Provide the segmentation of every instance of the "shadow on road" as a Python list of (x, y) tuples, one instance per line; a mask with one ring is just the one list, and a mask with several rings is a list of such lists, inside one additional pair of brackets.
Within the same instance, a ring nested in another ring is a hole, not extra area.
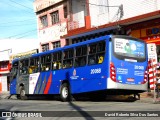
[[(73, 116), (78, 117), (83, 117), (87, 120), (95, 120), (88, 112), (83, 110), (78, 106), (73, 103), (74, 102), (69, 102), (69, 105), (73, 108), (74, 108), (75, 111), (76, 109), (76, 114)], [(75, 113), (75, 112), (74, 111), (74, 113)], [(80, 114), (77, 114), (78, 113)], [(76, 116), (77, 115), (79, 116)]]
[[(76, 96), (72, 97), (75, 99), (72, 101), (81, 101), (86, 102), (84, 101), (89, 102), (87, 101), (94, 102), (134, 102), (138, 100), (131, 96), (128, 97), (124, 96), (118, 96), (112, 95), (114, 96), (107, 96), (106, 98), (100, 99), (93, 97), (95, 98), (90, 98), (83, 96)], [(35, 96), (28, 96), (28, 100), (43, 100), (54, 101), (58, 101), (56, 100), (60, 101), (60, 100), (59, 96), (55, 96), (51, 95), (47, 96), (49, 95), (44, 96), (46, 95), (40, 96), (42, 95), (39, 95)], [(8, 98), (7, 96), (5, 99), (18, 99), (14, 96), (12, 96)]]

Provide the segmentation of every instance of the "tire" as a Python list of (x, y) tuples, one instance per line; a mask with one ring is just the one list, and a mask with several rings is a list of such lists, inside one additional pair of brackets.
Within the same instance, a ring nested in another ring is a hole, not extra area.
[(70, 95), (69, 85), (67, 83), (63, 83), (65, 84), (62, 84), (61, 88), (60, 97), (63, 102), (70, 101), (71, 98)]
[(18, 98), (16, 99), (21, 99), (19, 94), (18, 93), (16, 97)]
[(25, 90), (23, 86), (20, 86), (19, 91), (20, 89), (20, 99), (23, 100), (27, 100), (28, 98), (25, 93)]

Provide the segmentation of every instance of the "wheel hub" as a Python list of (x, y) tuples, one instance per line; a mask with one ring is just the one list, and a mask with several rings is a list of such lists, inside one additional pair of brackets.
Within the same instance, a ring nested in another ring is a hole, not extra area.
[(67, 98), (68, 96), (68, 88), (66, 87), (64, 87), (62, 91), (62, 94), (64, 98)]

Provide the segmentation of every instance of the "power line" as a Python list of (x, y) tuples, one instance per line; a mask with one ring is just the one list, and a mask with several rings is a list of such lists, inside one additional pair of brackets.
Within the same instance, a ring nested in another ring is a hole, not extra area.
[(10, 1), (12, 2), (19, 5), (29, 9), (33, 11), (33, 9), (28, 7), (24, 5), (11, 0)]
[(118, 6), (113, 6), (101, 5), (90, 3), (85, 3), (88, 4), (96, 6), (107, 7), (120, 7)]
[(23, 22), (33, 20), (37, 20), (35, 19), (26, 19), (28, 20), (16, 21), (8, 22), (0, 23), (1, 24), (8, 24), (12, 23)]
[[(119, 20), (123, 17), (124, 13), (123, 8), (123, 4), (122, 4), (118, 6), (119, 5), (115, 6), (111, 6), (105, 5), (101, 5), (90, 3), (85, 3), (87, 4), (94, 5), (94, 6), (107, 7), (117, 7), (118, 9), (118, 11), (113, 18), (113, 20), (116, 16), (117, 18), (119, 13), (120, 15)], [(118, 17), (117, 20), (115, 21), (118, 21)]]
[(32, 2), (34, 1), (32, 0), (27, 0)]
[(31, 25), (35, 25), (33, 24), (37, 25), (34, 23), (32, 24), (25, 24), (21, 25), (23, 24), (19, 25), (14, 25), (2, 26), (4, 25), (0, 26), (1, 27), (7, 27), (20, 26)]
[[(27, 33), (27, 35), (24, 35), (20, 37), (19, 37), (15, 39), (20, 39), (30, 35), (29, 33), (31, 32)], [(36, 31), (38, 30), (33, 30)]]
[[(7, 2), (6, 4), (11, 6), (15, 8), (16, 7), (12, 4), (10, 4)], [(32, 13), (33, 15), (33, 12), (24, 10), (25, 11), (29, 13)], [(3, 0), (3, 2), (4, 2), (4, 1)], [(6, 1), (5, 0), (5, 2), (6, 2)], [(32, 11), (33, 11), (33, 10), (32, 9)]]
[(6, 38), (2, 38), (5, 39), (9, 39), (13, 37), (18, 37), (16, 36), (24, 35), (31, 32), (36, 31), (37, 31), (37, 29), (33, 29), (33, 30), (25, 32), (26, 33), (22, 33), (10, 36)]

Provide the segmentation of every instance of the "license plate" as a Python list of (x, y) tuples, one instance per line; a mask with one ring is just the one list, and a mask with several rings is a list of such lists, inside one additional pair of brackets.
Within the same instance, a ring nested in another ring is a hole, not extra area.
[(127, 81), (130, 82), (134, 82), (134, 78), (127, 78)]

